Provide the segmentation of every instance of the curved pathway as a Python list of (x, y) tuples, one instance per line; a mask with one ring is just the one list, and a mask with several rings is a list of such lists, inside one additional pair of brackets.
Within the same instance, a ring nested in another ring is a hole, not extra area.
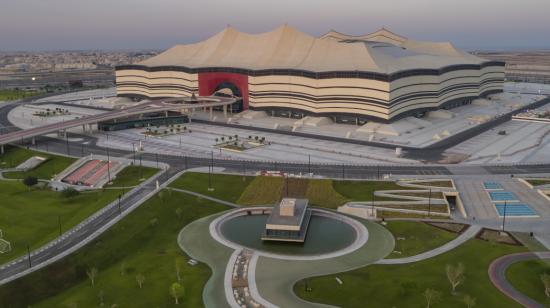
[(469, 228), (456, 238), (452, 240), (441, 246), (429, 251), (416, 255), (404, 258), (386, 259), (379, 260), (376, 264), (404, 264), (416, 262), (432, 258), (439, 255), (449, 251), (457, 247), (472, 238), (481, 230), (481, 226), (471, 225)]
[(509, 266), (517, 262), (536, 259), (550, 259), (550, 252), (540, 252), (538, 253), (527, 252), (523, 253), (519, 253), (502, 256), (491, 263), (488, 271), (489, 277), (494, 286), (507, 296), (514, 300), (525, 307), (532, 308), (545, 308), (541, 304), (520, 292), (509, 283), (506, 278), (506, 271)]

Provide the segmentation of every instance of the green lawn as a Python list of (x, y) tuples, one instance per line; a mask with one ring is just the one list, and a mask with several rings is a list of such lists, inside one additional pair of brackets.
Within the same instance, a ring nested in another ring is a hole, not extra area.
[(9, 101), (27, 98), (28, 97), (36, 96), (42, 94), (41, 92), (32, 91), (16, 90), (10, 90), (4, 89), (6, 90), (0, 90), (0, 101)]
[[(390, 181), (333, 181), (333, 187), (338, 193), (351, 201), (372, 201), (374, 191), (383, 190), (402, 190), (413, 189), (415, 188), (403, 187), (398, 185), (394, 182)], [(375, 197), (375, 200), (382, 201), (386, 201), (397, 200), (392, 198)]]
[(550, 179), (526, 179), (527, 182), (534, 186), (537, 186), (550, 184)]
[(230, 202), (236, 202), (246, 188), (255, 177), (246, 177), (235, 175), (212, 175), (212, 183), (213, 191), (208, 191), (209, 179), (209, 175), (206, 173), (198, 173), (188, 172), (170, 184), (170, 187), (184, 189), (199, 193)]
[(25, 149), (20, 147), (5, 145), (4, 148), (4, 154), (0, 154), (0, 168), (3, 169), (14, 168), (25, 161), (29, 158), (33, 156), (41, 156), (46, 158), (55, 157), (62, 157), (54, 155)]
[[(13, 181), (0, 181), (0, 199), (3, 203), (0, 207), (0, 227), (3, 231), (5, 239), (11, 242), (12, 249), (10, 253), (0, 255), (0, 265), (25, 253), (28, 245), (33, 249), (37, 248), (58, 236), (59, 232), (59, 222), (63, 232), (74, 226), (124, 193), (128, 189), (109, 189), (84, 192), (77, 196), (69, 199), (62, 197), (60, 192), (55, 192), (45, 188), (34, 188), (30, 190), (21, 182)], [(133, 175), (139, 172), (140, 167), (130, 166), (121, 171), (118, 176), (113, 182), (112, 187), (126, 187), (138, 185), (141, 180)], [(142, 173), (148, 177), (154, 174), (157, 169), (144, 167)]]
[[(395, 241), (395, 246), (394, 251), (386, 258), (400, 258), (415, 255), (438, 247), (452, 240), (459, 235), (421, 222), (405, 221), (388, 221), (385, 227), (394, 235)], [(397, 251), (402, 253), (396, 253)]]
[[(98, 293), (104, 291), (105, 307), (143, 307), (202, 307), (202, 290), (211, 273), (210, 269), (204, 264), (190, 266), (186, 264), (187, 258), (178, 246), (176, 240), (178, 234), (185, 225), (199, 218), (214, 214), (227, 208), (203, 199), (169, 191), (161, 196), (157, 195), (140, 207), (93, 242), (77, 252), (52, 265), (23, 278), (0, 287), (0, 307), (28, 307), (65, 307), (75, 303), (80, 307), (95, 307), (99, 305)], [(185, 288), (185, 295), (178, 306), (174, 305), (168, 293), (169, 286), (176, 281), (176, 259), (181, 265), (181, 283)], [(95, 266), (99, 271), (95, 287), (91, 286), (86, 274), (86, 270)], [(139, 289), (135, 276), (140, 272), (146, 277), (143, 288)], [(120, 275), (123, 263), (125, 268), (124, 275)], [(152, 225), (154, 219), (157, 223)]]
[(15, 179), (22, 179), (28, 176), (32, 176), (41, 179), (49, 180), (56, 175), (71, 165), (77, 159), (69, 157), (52, 155), (50, 154), (36, 153), (36, 155), (46, 158), (47, 160), (35, 168), (26, 172), (17, 171), (15, 172), (8, 172), (4, 173), (4, 178)]
[(281, 177), (272, 177), (261, 176), (253, 178), (254, 179), (243, 192), (237, 202), (239, 205), (263, 205), (274, 204), (281, 199), (285, 186), (285, 179)]
[(544, 289), (540, 276), (544, 273), (550, 274), (550, 264), (548, 261), (538, 260), (529, 260), (512, 264), (508, 269), (506, 273), (506, 276), (509, 282), (519, 291), (546, 306), (550, 306), (550, 299), (545, 296)]
[[(467, 293), (477, 299), (477, 307), (520, 307), (495, 288), (488, 278), (487, 271), (489, 264), (498, 257), (510, 253), (525, 251), (524, 247), (512, 246), (472, 239), (459, 247), (451, 251), (437, 257), (419, 262), (405, 265), (374, 265), (343, 273), (307, 279), (311, 292), (305, 292), (304, 281), (298, 282), (294, 287), (295, 292), (302, 298), (311, 301), (335, 305), (342, 307), (425, 307), (426, 303), (422, 293), (429, 287), (442, 293), (441, 302), (432, 306), (437, 307), (466, 307), (461, 298)], [(461, 261), (465, 266), (465, 283), (457, 287), (457, 295), (452, 295), (449, 282), (446, 277), (445, 270), (447, 264), (456, 264)], [(342, 280), (342, 286), (336, 282), (336, 276)]]

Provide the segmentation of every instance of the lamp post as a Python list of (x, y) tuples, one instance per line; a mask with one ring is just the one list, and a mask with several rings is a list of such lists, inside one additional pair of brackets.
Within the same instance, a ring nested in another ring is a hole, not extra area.
[(372, 200), (371, 213), (372, 217), (374, 217), (375, 203), (375, 192), (376, 191), (372, 190)]
[(311, 156), (312, 155), (308, 154), (308, 174), (311, 174)]
[(28, 265), (30, 269), (32, 266), (31, 261), (30, 248), (30, 247), (27, 243), (27, 253)]
[(121, 211), (121, 196), (119, 193), (118, 198), (118, 206), (119, 214), (120, 216), (122, 212)]
[(133, 155), (133, 162), (134, 166), (136, 162), (136, 154), (135, 147), (135, 143), (132, 143)]
[(213, 149), (211, 152), (211, 158), (209, 168), (209, 176), (208, 181), (209, 179), (208, 187), (208, 191), (212, 191), (214, 190), (212, 186), (212, 181), (213, 163)]
[(431, 213), (431, 188), (429, 191), (428, 209), (428, 218), (430, 217)]
[(107, 147), (106, 146), (107, 162), (108, 179), (108, 183), (112, 182), (111, 181), (110, 168), (110, 159), (109, 148)]
[(62, 234), (62, 229), (60, 216), (58, 216), (58, 222), (59, 232), (59, 236), (63, 235)]
[(507, 211), (507, 202), (508, 201), (504, 200), (504, 212), (502, 224), (502, 232), (506, 231), (505, 230), (506, 213)]

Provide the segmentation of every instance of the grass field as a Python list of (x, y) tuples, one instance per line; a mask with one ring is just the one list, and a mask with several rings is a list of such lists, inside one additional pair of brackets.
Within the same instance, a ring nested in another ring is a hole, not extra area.
[[(374, 191), (383, 190), (396, 190), (411, 189), (411, 188), (399, 186), (395, 182), (385, 181), (333, 181), (333, 186), (336, 192), (343, 196), (351, 201), (372, 201)], [(375, 200), (382, 201), (390, 201), (395, 199), (391, 198), (375, 197)]]
[(21, 99), (38, 95), (42, 94), (43, 93), (33, 91), (15, 90), (10, 90), (4, 89), (6, 90), (0, 90), (0, 101), (9, 101)]
[(345, 197), (340, 194), (334, 189), (332, 180), (313, 180), (309, 182), (306, 195), (311, 205), (325, 207), (335, 209), (348, 201)]
[(534, 186), (546, 185), (550, 184), (550, 179), (526, 179), (527, 182)]
[[(495, 288), (490, 281), (487, 274), (487, 269), (491, 261), (502, 255), (526, 250), (522, 247), (512, 246), (472, 239), (454, 250), (434, 258), (407, 265), (374, 265), (343, 273), (307, 279), (311, 292), (305, 292), (304, 281), (298, 282), (294, 287), (295, 292), (302, 298), (310, 301), (336, 305), (342, 307), (381, 307), (426, 307), (426, 302), (422, 293), (429, 287), (442, 293), (441, 301), (433, 307), (466, 307), (462, 300), (463, 296), (467, 294), (477, 299), (477, 307), (518, 307), (518, 305)], [(445, 273), (446, 264), (456, 264), (461, 261), (465, 266), (465, 281), (463, 285), (458, 286), (456, 295), (451, 294), (451, 289)], [(336, 282), (336, 276), (343, 281), (342, 286)]]
[(22, 179), (28, 176), (32, 176), (41, 179), (49, 180), (72, 164), (77, 159), (69, 157), (46, 154), (20, 149), (19, 150), (29, 153), (29, 152), (42, 157), (46, 158), (47, 160), (35, 168), (26, 172), (17, 171), (15, 172), (8, 172), (4, 173), (4, 178), (15, 179)]
[[(76, 304), (80, 307), (96, 307), (100, 305), (98, 294), (104, 292), (105, 307), (149, 307), (202, 307), (202, 289), (212, 271), (204, 264), (193, 266), (186, 265), (187, 258), (178, 246), (176, 240), (178, 234), (185, 225), (197, 219), (227, 209), (223, 206), (203, 199), (173, 192), (155, 196), (94, 241), (70, 256), (48, 267), (16, 281), (0, 287), (0, 307), (63, 307)], [(182, 283), (185, 288), (185, 294), (179, 305), (175, 306), (168, 292), (169, 286), (176, 281), (176, 262), (180, 263)], [(97, 279), (93, 288), (85, 272), (92, 267), (96, 267), (98, 271)], [(136, 280), (137, 273), (142, 273), (146, 279), (143, 288), (139, 289)], [(156, 220), (157, 224), (152, 224), (151, 220)], [(124, 275), (120, 274), (124, 267)]]
[[(287, 196), (301, 198), (308, 198), (311, 205), (335, 209), (349, 201), (371, 201), (373, 192), (378, 190), (413, 189), (400, 186), (394, 182), (384, 181), (339, 181), (314, 179), (292, 178), (287, 179), (280, 177), (245, 177), (237, 175), (228, 175), (218, 174), (212, 175), (212, 185), (215, 191), (208, 191), (208, 174), (202, 173), (186, 173), (169, 187), (185, 189), (242, 205), (259, 205), (274, 204), (282, 198)], [(402, 200), (397, 198), (375, 197), (377, 201), (395, 201)], [(414, 193), (410, 192), (403, 195), (428, 196), (427, 192)], [(433, 191), (432, 198), (442, 198), (442, 193)], [(434, 211), (446, 212), (446, 208), (433, 206)]]
[(511, 265), (506, 272), (506, 276), (509, 282), (519, 291), (537, 301), (547, 307), (550, 307), (550, 299), (545, 296), (544, 289), (540, 276), (544, 273), (550, 274), (550, 264), (548, 261), (536, 260), (529, 260), (515, 263)]
[(395, 246), (394, 251), (386, 258), (400, 258), (415, 255), (438, 247), (452, 240), (458, 236), (458, 234), (446, 231), (420, 222), (406, 221), (388, 221), (385, 227), (394, 235), (395, 241)]
[[(45, 188), (34, 188), (30, 190), (23, 184), (17, 181), (0, 181), (0, 199), (3, 203), (0, 207), (0, 227), (3, 231), (5, 239), (11, 242), (12, 249), (10, 253), (0, 255), (0, 265), (25, 253), (29, 244), (31, 249), (35, 249), (53, 239), (59, 235), (59, 224), (62, 232), (74, 226), (124, 193), (125, 189), (109, 189), (84, 192), (73, 198), (62, 197), (60, 192), (55, 192)], [(133, 175), (140, 172), (138, 166), (130, 166), (121, 171), (118, 176), (113, 182), (112, 187), (126, 187), (138, 185), (141, 179)], [(153, 175), (157, 170), (153, 168), (143, 167), (142, 174), (148, 177)]]
[(261, 176), (255, 178), (246, 188), (236, 203), (243, 205), (259, 205), (274, 204), (279, 201), (283, 193), (284, 183), (285, 178), (279, 177), (267, 177)]
[(209, 175), (206, 173), (197, 173), (189, 172), (184, 174), (170, 185), (170, 187), (183, 189), (192, 191), (230, 202), (236, 202), (246, 188), (252, 181), (255, 177), (246, 177), (235, 175), (219, 175), (221, 174), (212, 175), (212, 183), (213, 191), (209, 191), (208, 188)]

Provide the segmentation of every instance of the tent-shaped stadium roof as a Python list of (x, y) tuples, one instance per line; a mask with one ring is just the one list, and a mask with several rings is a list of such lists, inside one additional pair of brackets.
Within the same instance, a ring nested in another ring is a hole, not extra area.
[(480, 64), (485, 60), (457, 49), (450, 43), (423, 42), (411, 40), (393, 33), (383, 28), (373, 33), (360, 36), (352, 36), (332, 31), (319, 38), (304, 33), (285, 25), (268, 32), (256, 34), (243, 33), (229, 26), (207, 40), (193, 44), (177, 45), (158, 55), (138, 64), (149, 67), (168, 66), (179, 66), (189, 68), (223, 67), (253, 70), (276, 69), (290, 69), (314, 72), (350, 71), (361, 71), (388, 74), (411, 69), (438, 69), (447, 66), (465, 64)]

